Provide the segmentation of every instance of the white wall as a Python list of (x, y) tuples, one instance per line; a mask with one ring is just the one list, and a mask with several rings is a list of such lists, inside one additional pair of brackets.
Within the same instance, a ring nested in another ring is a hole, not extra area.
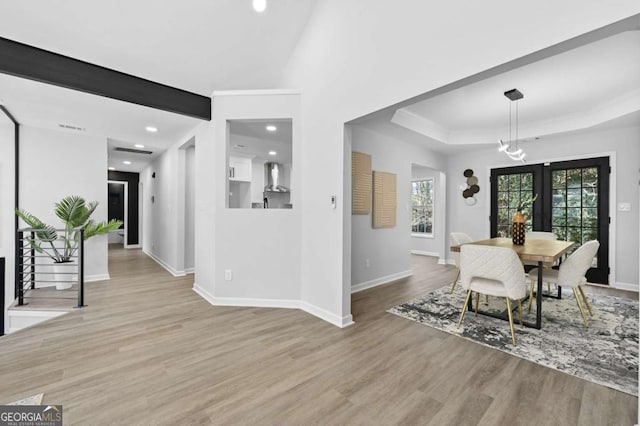
[[(140, 177), (144, 187), (143, 212), (143, 251), (163, 265), (175, 275), (183, 274), (184, 270), (178, 264), (178, 230), (184, 231), (184, 225), (179, 228), (178, 221), (178, 209), (183, 206), (184, 197), (180, 198), (178, 194), (179, 183), (178, 174), (179, 153), (177, 147), (173, 146), (157, 158), (141, 172)], [(184, 191), (184, 184), (181, 189)], [(155, 172), (155, 178), (152, 177)]]
[[(630, 202), (632, 207), (631, 212), (617, 212), (614, 205), (610, 212), (612, 223), (610, 227), (610, 251), (615, 246), (615, 263), (610, 262), (611, 269), (615, 276), (615, 282), (638, 287), (639, 231), (639, 205), (637, 185), (640, 166), (640, 127), (626, 127), (624, 128), (586, 131), (579, 134), (550, 137), (521, 145), (527, 155), (527, 163), (533, 164), (557, 160), (596, 157), (609, 152), (616, 153), (611, 161), (612, 173), (610, 179), (611, 195), (618, 202)], [(488, 148), (448, 157), (448, 175), (450, 179), (447, 208), (449, 220), (447, 233), (454, 231), (467, 232), (473, 239), (482, 239), (490, 237), (490, 196), (489, 177), (491, 168), (515, 165), (503, 154), (497, 152), (497, 148)], [(481, 192), (476, 195), (477, 203), (473, 206), (466, 206), (457, 186), (464, 181), (463, 171), (468, 168), (473, 169), (480, 182)]]
[[(293, 162), (299, 161), (301, 143), (299, 137), (300, 119), (298, 94), (260, 94), (253, 92), (235, 94), (214, 93), (212, 122), (213, 138), (203, 144), (198, 140), (197, 164), (206, 166), (198, 169), (197, 182), (210, 181), (212, 186), (209, 190), (197, 193), (198, 201), (203, 203), (203, 210), (197, 209), (196, 216), (198, 234), (215, 246), (215, 250), (206, 249), (208, 260), (197, 264), (196, 274), (197, 290), (215, 304), (295, 306), (300, 298), (300, 244), (301, 226), (299, 198), (300, 190), (291, 194), (294, 209), (230, 209), (226, 207), (227, 133), (227, 120), (244, 119), (293, 118)], [(215, 228), (202, 230), (198, 224), (215, 219)], [(232, 270), (233, 280), (225, 281), (225, 270)], [(300, 182), (293, 182), (292, 186), (301, 189)]]
[[(346, 323), (350, 321), (350, 290), (347, 271), (350, 255), (342, 251), (348, 248), (350, 214), (348, 196), (344, 123), (355, 118), (568, 39), (640, 12), (640, 4), (633, 0), (623, 0), (613, 4), (592, 0), (570, 0), (542, 5), (538, 3), (516, 3), (505, 0), (471, 3), (459, 0), (434, 4), (418, 0), (352, 0), (348, 1), (329, 0), (318, 3), (286, 69), (283, 86), (302, 90), (302, 145), (300, 177), (304, 190), (302, 198), (302, 300), (342, 319)], [(337, 194), (339, 210), (332, 209), (328, 200), (331, 194)]]
[(396, 174), (397, 190), (397, 211), (396, 226), (392, 228), (373, 229), (372, 224), (372, 215), (351, 215), (351, 285), (354, 290), (359, 290), (406, 276), (411, 275), (410, 254), (412, 248), (410, 223), (411, 215), (410, 203), (411, 197), (412, 163), (435, 166), (443, 163), (443, 157), (424, 148), (378, 134), (360, 126), (352, 126), (351, 138), (352, 150), (369, 154), (372, 158), (372, 170), (392, 173)]
[[(445, 228), (446, 194), (445, 175), (441, 171), (431, 168), (415, 164), (420, 159), (416, 159), (412, 168), (412, 180), (416, 180), (433, 179), (434, 201), (434, 214), (433, 218), (434, 224), (432, 235), (425, 236), (417, 234), (411, 234), (411, 249), (412, 253), (434, 256), (445, 258), (444, 244), (446, 240), (445, 235)], [(445, 166), (443, 162), (439, 167)]]
[[(104, 138), (68, 132), (21, 126), (20, 147), (20, 207), (35, 215), (45, 222), (56, 227), (64, 226), (54, 214), (54, 203), (68, 195), (80, 195), (88, 201), (98, 201), (99, 205), (92, 217), (96, 221), (107, 221), (107, 142)], [(108, 237), (104, 235), (91, 238), (85, 244), (85, 280), (108, 279)]]
[(3, 306), (3, 311), (5, 328), (4, 332), (8, 334), (9, 324), (6, 309), (14, 300), (14, 217), (14, 198), (15, 194), (14, 187), (15, 183), (14, 152), (14, 125), (3, 112), (0, 111), (0, 257), (5, 257), (5, 306)]
[(185, 150), (185, 250), (184, 263), (185, 271), (192, 271), (195, 265), (195, 188), (196, 184), (195, 177), (195, 146), (191, 146)]

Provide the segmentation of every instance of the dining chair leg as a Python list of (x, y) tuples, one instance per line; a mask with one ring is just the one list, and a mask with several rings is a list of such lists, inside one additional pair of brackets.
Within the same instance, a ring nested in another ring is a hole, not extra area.
[(529, 313), (531, 313), (531, 309), (533, 302), (533, 296), (534, 284), (534, 280), (532, 280), (531, 283), (529, 297), (529, 305), (528, 309)]
[(462, 310), (459, 319), (457, 327), (459, 328), (464, 317), (465, 312), (467, 308), (471, 295), (472, 292), (470, 288), (465, 299), (465, 301), (462, 307)]
[(512, 314), (510, 301), (508, 297), (506, 297), (507, 310), (508, 314), (511, 332), (513, 345), (516, 346), (516, 342), (515, 331), (513, 323), (513, 314)]
[(478, 312), (479, 299), (480, 293), (478, 292), (476, 292), (475, 305), (475, 315), (477, 318)]
[(489, 302), (489, 295), (485, 295), (485, 302), (488, 306)]
[(593, 316), (592, 310), (585, 293), (583, 288), (581, 287), (583, 286), (578, 286), (579, 291), (581, 294), (585, 304), (588, 310), (590, 316)]
[(518, 304), (519, 318), (520, 326), (523, 326), (523, 316), (522, 303), (520, 299), (518, 299)]
[(455, 278), (452, 284), (451, 293), (453, 293), (455, 289), (456, 285), (460, 275), (460, 270), (459, 267)]
[(574, 295), (576, 299), (579, 309), (586, 327), (589, 327), (589, 324), (585, 314), (584, 310), (580, 301), (580, 296), (578, 290), (575, 288), (573, 288)]

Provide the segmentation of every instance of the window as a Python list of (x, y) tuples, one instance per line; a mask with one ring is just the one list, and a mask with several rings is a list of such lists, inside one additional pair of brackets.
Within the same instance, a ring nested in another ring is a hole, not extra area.
[(261, 209), (293, 209), (291, 196), (293, 177), (293, 158), (292, 154), (293, 134), (292, 119), (256, 119), (228, 120), (227, 173), (228, 190), (227, 197), (229, 208)]
[[(533, 173), (516, 173), (512, 174), (498, 175), (497, 200), (498, 236), (503, 237), (511, 237), (511, 229), (512, 219), (516, 212), (520, 202), (534, 196), (533, 187)], [(525, 232), (533, 231), (532, 221), (533, 217), (533, 210), (530, 205), (523, 213), (526, 219), (525, 226)]]
[(412, 189), (411, 198), (412, 206), (411, 231), (413, 234), (428, 235), (433, 235), (434, 209), (434, 179), (424, 179), (420, 180), (412, 181)]

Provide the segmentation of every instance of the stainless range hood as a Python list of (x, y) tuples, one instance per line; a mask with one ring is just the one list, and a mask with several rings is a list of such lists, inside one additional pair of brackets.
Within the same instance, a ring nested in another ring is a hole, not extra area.
[(283, 181), (284, 168), (280, 163), (269, 162), (265, 164), (266, 181), (267, 183), (264, 188), (264, 192), (289, 192), (289, 188), (279, 184)]

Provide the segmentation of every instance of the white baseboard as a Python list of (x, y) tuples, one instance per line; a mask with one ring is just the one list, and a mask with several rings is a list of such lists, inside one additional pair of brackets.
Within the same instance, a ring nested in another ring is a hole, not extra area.
[(296, 309), (300, 308), (300, 303), (298, 300), (276, 299), (246, 298), (239, 298), (215, 297), (213, 300), (213, 305), (220, 306), (254, 307), (265, 308), (275, 308)]
[(413, 250), (412, 248), (411, 253), (412, 254), (426, 256), (436, 257), (440, 257), (439, 253), (435, 252), (424, 251), (420, 250)]
[(438, 264), (443, 265), (451, 265), (456, 266), (456, 263), (454, 259), (446, 259), (440, 258), (438, 262)]
[(351, 293), (355, 293), (371, 288), (381, 285), (389, 283), (400, 279), (408, 277), (412, 275), (412, 270), (408, 270), (386, 276), (367, 281), (359, 284), (352, 285), (351, 289)]
[(259, 307), (270, 308), (300, 309), (308, 313), (339, 327), (343, 328), (353, 324), (352, 315), (341, 317), (309, 303), (298, 300), (290, 300), (243, 298), (216, 298), (208, 291), (194, 283), (193, 291), (202, 297), (212, 305), (217, 306)]
[(249, 307), (253, 307), (297, 309), (300, 308), (300, 303), (298, 300), (276, 299), (244, 298), (228, 297), (215, 297), (210, 292), (194, 283), (193, 290), (211, 304), (215, 306), (226, 306)]
[(639, 292), (640, 290), (639, 285), (637, 284), (627, 283), (621, 282), (617, 282), (614, 284), (610, 286), (613, 288), (630, 291)]
[(186, 275), (187, 274), (183, 271), (178, 271), (173, 268), (161, 259), (152, 253), (148, 251), (143, 248), (143, 252), (166, 270), (175, 277), (181, 277)]
[(208, 302), (213, 305), (214, 305), (214, 296), (206, 290), (198, 285), (194, 282), (192, 289), (196, 293)]
[(85, 283), (88, 282), (92, 282), (110, 280), (110, 275), (108, 274), (98, 274), (96, 275), (91, 275), (85, 276)]
[(128, 249), (138, 249), (142, 248), (142, 245), (140, 244), (135, 244), (131, 245), (127, 245), (123, 248)]
[(343, 317), (338, 316), (324, 309), (304, 301), (300, 301), (300, 309), (301, 309), (310, 314), (328, 322), (338, 327), (343, 328), (354, 324), (354, 322), (351, 314)]
[(195, 268), (193, 267), (191, 268), (185, 268), (185, 274), (194, 274), (195, 272)]

